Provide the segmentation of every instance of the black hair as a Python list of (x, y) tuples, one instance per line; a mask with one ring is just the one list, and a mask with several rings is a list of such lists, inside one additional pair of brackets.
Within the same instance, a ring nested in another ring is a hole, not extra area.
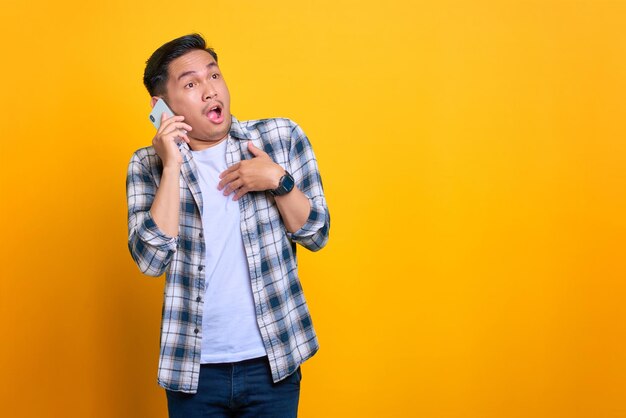
[(143, 81), (146, 88), (151, 96), (164, 96), (166, 92), (166, 85), (168, 78), (168, 68), (170, 63), (174, 60), (193, 50), (203, 50), (207, 52), (217, 61), (217, 55), (213, 49), (207, 47), (204, 38), (198, 34), (192, 34), (180, 37), (166, 43), (157, 49), (146, 62), (146, 67), (144, 72)]

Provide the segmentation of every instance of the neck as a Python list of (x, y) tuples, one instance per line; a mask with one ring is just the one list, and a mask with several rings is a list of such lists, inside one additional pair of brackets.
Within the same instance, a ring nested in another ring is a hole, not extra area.
[(189, 146), (191, 150), (196, 151), (201, 151), (205, 149), (213, 147), (219, 144), (225, 140), (230, 136), (227, 134), (222, 138), (218, 140), (201, 140), (193, 138), (189, 138), (190, 142)]

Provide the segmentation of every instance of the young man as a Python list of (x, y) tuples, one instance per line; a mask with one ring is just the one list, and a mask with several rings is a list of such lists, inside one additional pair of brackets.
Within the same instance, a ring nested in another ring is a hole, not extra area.
[(176, 115), (170, 118), (164, 113), (152, 146), (136, 150), (129, 164), (127, 182), (129, 249), (141, 271), (154, 277), (166, 272), (158, 381), (166, 390), (170, 417), (240, 416), (296, 417), (301, 375), (299, 365), (317, 352), (318, 344), (297, 273), (296, 242), (313, 252), (321, 249), (328, 240), (330, 220), (316, 161), (308, 139), (298, 125), (287, 119), (270, 119), (241, 122), (231, 115), (229, 92), (217, 63), (217, 56), (200, 35), (189, 35), (171, 41), (157, 49), (148, 60), (144, 75), (144, 83), (152, 98), (152, 107), (161, 97)]

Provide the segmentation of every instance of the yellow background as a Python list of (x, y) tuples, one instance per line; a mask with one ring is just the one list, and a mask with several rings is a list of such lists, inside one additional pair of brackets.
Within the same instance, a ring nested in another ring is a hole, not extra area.
[(626, 1), (216, 1), (3, 1), (1, 10), (0, 123), (1, 162), (0, 415), (7, 417), (166, 417), (166, 398), (156, 383), (162, 280), (141, 276), (127, 252), (125, 173), (132, 151), (149, 144), (154, 131), (148, 120), (149, 98), (141, 82), (145, 61), (156, 47), (175, 37), (198, 30), (217, 51), (232, 97), (232, 112), (240, 119), (282, 116), (296, 120), (310, 137), (319, 160), (332, 217), (331, 242), (321, 253), (300, 252), (301, 275), (322, 350), (305, 365), (300, 417), (314, 417), (626, 417), (625, 193)]

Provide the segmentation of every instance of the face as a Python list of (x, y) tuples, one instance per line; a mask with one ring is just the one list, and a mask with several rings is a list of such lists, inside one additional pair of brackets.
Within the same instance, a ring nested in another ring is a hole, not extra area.
[(185, 116), (184, 122), (192, 126), (193, 130), (187, 134), (192, 149), (206, 148), (219, 142), (227, 136), (231, 127), (230, 98), (228, 89), (216, 61), (208, 52), (201, 50), (193, 50), (171, 62), (168, 69), (167, 92), (166, 101), (175, 114)]

